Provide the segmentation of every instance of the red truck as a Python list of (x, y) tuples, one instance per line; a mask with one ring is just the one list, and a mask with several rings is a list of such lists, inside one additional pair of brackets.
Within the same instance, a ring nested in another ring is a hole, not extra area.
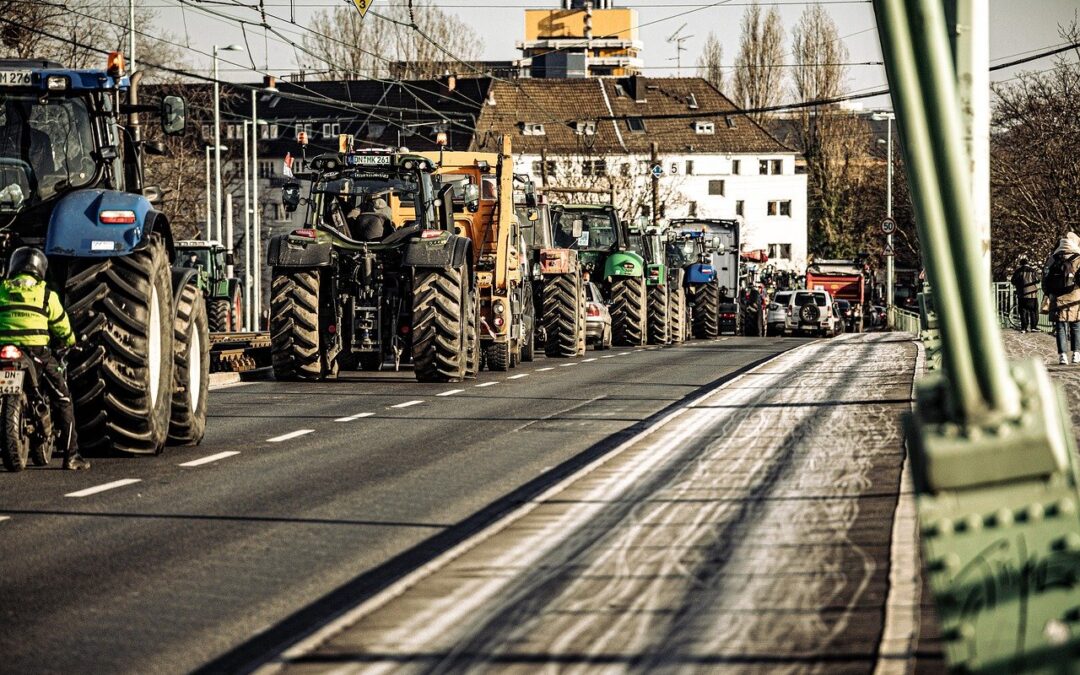
[(866, 299), (866, 277), (862, 266), (851, 260), (820, 260), (813, 263), (807, 268), (806, 289), (826, 291), (835, 299), (847, 301), (850, 305), (843, 317), (849, 331), (862, 333), (864, 324), (863, 318)]

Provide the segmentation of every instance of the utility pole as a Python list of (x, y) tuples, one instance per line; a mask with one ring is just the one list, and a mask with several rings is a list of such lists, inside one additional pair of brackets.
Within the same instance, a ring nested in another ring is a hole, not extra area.
[(652, 171), (653, 167), (659, 166), (658, 142), (651, 142), (651, 159), (650, 163), (651, 183), (651, 221), (653, 226), (657, 226), (659, 221), (659, 185), (660, 179), (658, 173)]
[(254, 319), (254, 330), (261, 330), (262, 269), (261, 240), (261, 212), (258, 196), (258, 154), (257, 149), (258, 133), (257, 100), (256, 93), (252, 90), (251, 99), (252, 147), (251, 151), (252, 181), (252, 237), (253, 255), (252, 259), (253, 291), (251, 302)]
[(206, 230), (202, 235), (208, 239), (213, 239), (212, 233), (213, 229), (212, 212), (212, 202), (210, 152), (212, 146), (205, 145), (205, 175), (206, 197)]
[[(233, 242), (234, 238), (233, 219), (233, 199), (230, 194), (225, 201), (225, 231), (224, 235), (225, 257), (226, 263), (225, 272), (227, 278), (233, 278), (235, 270)], [(236, 319), (234, 316), (234, 323)]]
[(221, 154), (220, 123), (220, 88), (218, 66), (218, 51), (243, 51), (243, 47), (236, 45), (221, 47), (215, 44), (213, 48), (212, 70), (214, 105), (213, 109), (214, 115), (214, 145), (215, 167), (215, 217), (217, 240), (221, 240), (222, 210), (222, 177)]
[[(887, 218), (893, 220), (893, 208), (892, 197), (893, 175), (892, 130), (892, 121), (896, 115), (890, 114), (887, 123), (887, 187), (886, 196)], [(887, 295), (887, 308), (891, 309), (894, 303), (895, 263), (894, 235), (891, 231), (887, 236), (887, 246), (890, 253), (887, 257), (886, 289)]]
[(254, 267), (251, 252), (251, 213), (249, 172), (249, 142), (248, 129), (250, 125), (250, 120), (243, 120), (243, 206), (244, 276), (245, 281), (244, 288), (246, 299), (244, 310), (244, 318), (245, 330), (251, 330), (251, 301), (252, 293), (250, 288), (252, 271)]
[(136, 68), (135, 28), (135, 0), (129, 0), (128, 7), (128, 26), (129, 48), (128, 62), (129, 72), (135, 72)]

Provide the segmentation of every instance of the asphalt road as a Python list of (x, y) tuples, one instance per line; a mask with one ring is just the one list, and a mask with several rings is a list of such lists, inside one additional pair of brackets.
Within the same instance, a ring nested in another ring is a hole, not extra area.
[(7, 628), (0, 636), (4, 672), (137, 672), (234, 671), (278, 649), (450, 547), (584, 463), (609, 450), (672, 405), (804, 340), (731, 338), (670, 348), (597, 352), (568, 361), (538, 359), (508, 373), (483, 373), (477, 381), (454, 385), (421, 385), (408, 373), (351, 374), (336, 383), (251, 383), (212, 392), (208, 435), (200, 447), (170, 449), (157, 458), (97, 459), (91, 472), (40, 470), (0, 475), (0, 610)]

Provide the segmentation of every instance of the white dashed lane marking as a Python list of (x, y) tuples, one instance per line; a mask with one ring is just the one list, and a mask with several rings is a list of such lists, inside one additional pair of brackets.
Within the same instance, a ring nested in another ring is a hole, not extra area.
[(492, 386), (498, 384), (498, 382), (486, 382), (481, 384), (475, 385), (478, 388), (480, 388)]
[(561, 367), (570, 367), (575, 366), (580, 364), (576, 363), (571, 363), (561, 364), (560, 368)]
[(511, 376), (506, 379), (510, 380), (521, 379), (521, 378), (528, 377), (527, 373), (523, 374), (519, 374)]
[(581, 362), (583, 363), (586, 363), (593, 362), (597, 360), (597, 358), (593, 357), (595, 358), (591, 358), (585, 359)]
[(195, 467), (210, 463), (233, 456), (240, 454), (239, 451), (226, 451), (180, 464), (178, 465), (182, 467)]
[(413, 400), (401, 403), (390, 406), (390, 408), (405, 408), (417, 405), (424, 403), (424, 400)]
[(335, 422), (350, 422), (359, 419), (369, 417), (374, 415), (376, 413), (370, 412), (364, 412), (340, 418), (335, 419)]
[(606, 359), (613, 358), (617, 355), (606, 355), (599, 358), (605, 358)]
[(65, 497), (79, 498), (88, 496), (114, 489), (141, 482), (141, 479), (128, 478), (114, 481), (73, 492), (65, 494)]
[(453, 395), (459, 393), (466, 391), (462, 389), (454, 389), (447, 391), (443, 392), (436, 395), (438, 397), (445, 397)]
[(302, 429), (268, 439), (267, 442), (277, 443), (289, 440), (308, 434), (313, 433), (315, 429)]
[(542, 372), (554, 370), (554, 367), (547, 367), (543, 368), (539, 368), (536, 372)]

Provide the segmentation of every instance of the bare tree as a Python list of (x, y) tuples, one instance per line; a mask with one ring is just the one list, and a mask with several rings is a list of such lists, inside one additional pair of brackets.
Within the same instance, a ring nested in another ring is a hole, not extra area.
[(441, 75), (448, 70), (468, 75), (469, 68), (457, 62), (457, 57), (466, 62), (476, 61), (482, 51), (482, 42), (479, 34), (464, 21), (429, 2), (418, 0), (413, 3), (411, 17), (409, 7), (403, 3), (394, 4), (361, 17), (351, 5), (318, 12), (312, 22), (313, 32), (304, 37), (304, 47), (319, 58), (325, 67), (319, 70), (319, 77), (326, 79), (350, 79), (393, 76), (408, 79), (423, 79)]
[[(781, 87), (784, 74), (784, 31), (778, 10), (773, 6), (764, 14), (760, 5), (755, 2), (743, 13), (739, 53), (735, 61), (734, 92), (736, 105), (747, 108), (767, 107), (778, 103), (782, 92)], [(763, 114), (751, 114), (755, 121), (763, 120)]]
[(710, 30), (704, 46), (697, 60), (698, 75), (705, 79), (717, 89), (723, 93), (726, 88), (726, 80), (722, 65), (723, 49), (714, 32)]
[[(587, 154), (574, 154), (548, 158), (554, 171), (548, 173), (548, 188), (563, 188), (566, 192), (553, 191), (553, 200), (576, 203), (612, 203), (623, 219), (630, 220), (650, 212), (652, 200), (651, 179), (646, 172), (646, 157), (635, 158), (623, 156), (609, 157)], [(671, 176), (661, 179), (658, 197), (661, 213), (684, 205), (688, 202), (681, 189), (683, 181), (682, 176)]]
[[(1058, 59), (1055, 66), (1042, 72), (1024, 73), (1011, 81), (995, 85), (996, 102), (992, 120), (991, 159), (992, 267), (996, 277), (1004, 278), (1020, 253), (1027, 253), (1040, 262), (1056, 245), (1059, 237), (1068, 231), (1080, 231), (1080, 213), (1075, 206), (1080, 203), (1080, 64), (1077, 60), (1080, 49)], [(1074, 20), (1071, 25), (1058, 28), (1063, 40), (1076, 43), (1080, 38), (1080, 25)]]

